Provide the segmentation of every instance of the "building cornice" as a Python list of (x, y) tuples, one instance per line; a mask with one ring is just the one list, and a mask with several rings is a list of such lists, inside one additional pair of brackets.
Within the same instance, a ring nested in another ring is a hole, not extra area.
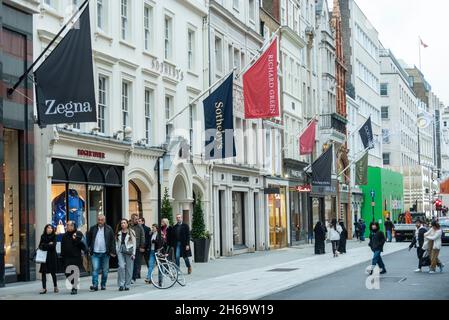
[(188, 8), (189, 8), (193, 11), (194, 11), (203, 17), (207, 16), (208, 13), (206, 7), (200, 4), (200, 1), (194, 0), (177, 0), (177, 2), (178, 2)]
[(304, 39), (303, 39), (295, 32), (289, 27), (287, 26), (281, 26), (281, 35), (286, 37), (296, 44), (301, 48), (302, 48), (306, 47), (307, 43)]

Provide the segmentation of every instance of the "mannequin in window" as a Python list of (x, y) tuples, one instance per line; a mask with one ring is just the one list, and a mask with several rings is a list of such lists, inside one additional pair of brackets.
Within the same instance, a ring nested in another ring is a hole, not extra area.
[[(85, 201), (79, 196), (78, 192), (74, 189), (69, 189), (68, 193), (69, 215), (69, 220), (75, 221), (77, 228), (81, 228), (85, 223), (84, 215), (85, 205)], [(62, 223), (65, 227), (67, 218), (66, 215), (66, 195), (65, 191), (64, 191), (54, 199), (52, 203), (53, 213), (53, 217), (52, 222), (55, 227), (62, 221)]]

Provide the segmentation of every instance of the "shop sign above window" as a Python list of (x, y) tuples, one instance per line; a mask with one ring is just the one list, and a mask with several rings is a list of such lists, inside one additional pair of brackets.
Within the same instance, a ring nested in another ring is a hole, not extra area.
[(79, 157), (80, 156), (85, 157), (89, 157), (103, 159), (105, 158), (105, 153), (101, 152), (94, 151), (81, 149), (78, 149), (77, 153)]

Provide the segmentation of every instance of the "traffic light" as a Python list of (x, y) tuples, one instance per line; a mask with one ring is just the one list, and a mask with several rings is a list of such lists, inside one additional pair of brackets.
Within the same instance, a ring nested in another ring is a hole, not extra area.
[(434, 202), (435, 208), (437, 211), (441, 211), (442, 209), (442, 200), (440, 199), (435, 199)]

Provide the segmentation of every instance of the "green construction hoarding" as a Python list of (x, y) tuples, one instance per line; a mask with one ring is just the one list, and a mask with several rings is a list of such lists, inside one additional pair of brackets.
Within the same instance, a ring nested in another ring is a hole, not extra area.
[[(363, 196), (362, 217), (366, 224), (366, 236), (369, 236), (369, 225), (373, 220), (378, 221), (382, 230), (384, 230), (383, 224), (387, 215), (388, 215), (393, 222), (397, 219), (398, 215), (403, 212), (403, 175), (392, 170), (368, 166), (368, 184), (360, 186), (363, 192)], [(373, 205), (374, 207), (374, 218), (373, 215)]]

